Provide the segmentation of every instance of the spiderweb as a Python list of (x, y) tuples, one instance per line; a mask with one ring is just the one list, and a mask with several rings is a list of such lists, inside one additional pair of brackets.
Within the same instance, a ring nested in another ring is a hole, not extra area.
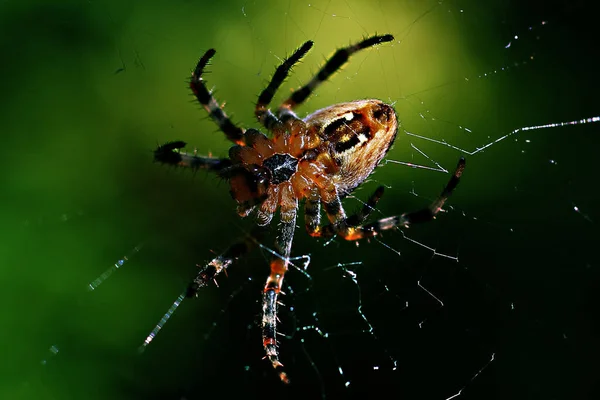
[[(488, 398), (594, 398), (599, 393), (592, 363), (599, 353), (594, 305), (599, 285), (596, 224), (598, 220), (595, 157), (600, 115), (594, 41), (599, 32), (590, 9), (582, 2), (512, 4), (474, 1), (371, 2), (331, 0), (306, 3), (234, 1), (225, 6), (195, 2), (68, 2), (55, 7), (6, 1), (2, 5), (2, 53), (16, 61), (2, 66), (6, 84), (2, 111), (7, 141), (2, 151), (6, 171), (2, 259), (5, 312), (2, 342), (7, 363), (0, 369), (2, 398), (128, 398), (192, 399), (218, 396), (332, 398), (389, 393), (408, 399)], [(272, 253), (271, 236), (194, 301), (177, 298), (197, 268), (251, 229), (251, 222), (237, 218), (226, 185), (209, 175), (170, 170), (149, 163), (156, 143), (183, 139), (202, 154), (225, 155), (229, 144), (186, 94), (185, 79), (195, 59), (211, 46), (218, 50), (206, 79), (235, 122), (254, 127), (253, 104), (280, 60), (308, 38), (316, 45), (283, 86), (280, 98), (306, 81), (336, 48), (375, 33), (393, 33), (397, 41), (357, 55), (299, 109), (300, 115), (337, 102), (372, 97), (393, 103), (402, 124), (394, 147), (369, 181), (343, 201), (347, 212), (358, 208), (379, 184), (387, 189), (372, 219), (424, 208), (438, 195), (461, 155), (468, 161), (461, 183), (435, 221), (358, 243), (313, 240), (298, 228), (280, 310), (281, 357), (293, 384), (284, 388), (263, 357), (260, 335), (260, 296)], [(135, 351), (172, 304), (180, 305), (142, 355)]]

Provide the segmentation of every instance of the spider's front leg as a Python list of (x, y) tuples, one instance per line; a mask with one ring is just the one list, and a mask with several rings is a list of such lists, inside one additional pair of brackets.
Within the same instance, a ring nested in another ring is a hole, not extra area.
[(236, 126), (223, 110), (206, 86), (202, 77), (204, 71), (210, 60), (217, 52), (213, 49), (209, 49), (200, 59), (190, 79), (190, 87), (193, 93), (199, 102), (205, 109), (208, 113), (211, 119), (215, 122), (230, 141), (240, 145), (244, 145), (244, 134), (245, 130)]
[(304, 102), (316, 88), (328, 79), (337, 71), (345, 65), (351, 56), (357, 52), (386, 42), (390, 42), (394, 40), (393, 35), (389, 34), (368, 37), (357, 43), (338, 49), (326, 62), (312, 79), (306, 84), (292, 93), (290, 97), (280, 105), (278, 112), (278, 116), (283, 117), (294, 114), (291, 111)]

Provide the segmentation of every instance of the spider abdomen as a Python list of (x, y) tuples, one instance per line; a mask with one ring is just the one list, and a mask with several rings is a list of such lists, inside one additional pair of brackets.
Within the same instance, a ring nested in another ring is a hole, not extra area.
[(394, 143), (398, 127), (397, 118), (393, 107), (378, 100), (359, 100), (351, 102), (337, 104), (317, 111), (304, 119), (308, 129), (316, 131), (323, 142), (327, 144), (328, 155), (336, 162), (337, 169), (331, 176), (341, 196), (349, 193), (366, 180)]

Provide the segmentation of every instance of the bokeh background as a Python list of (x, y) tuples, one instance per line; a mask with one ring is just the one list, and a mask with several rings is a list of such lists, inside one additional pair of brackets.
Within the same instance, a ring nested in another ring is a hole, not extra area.
[[(168, 140), (183, 140), (202, 154), (226, 155), (229, 144), (191, 97), (185, 83), (198, 58), (209, 48), (218, 49), (206, 79), (237, 123), (254, 128), (253, 103), (279, 62), (307, 39), (316, 44), (283, 86), (278, 100), (307, 80), (334, 49), (375, 33), (393, 33), (397, 41), (358, 54), (298, 110), (301, 115), (333, 103), (363, 98), (378, 98), (394, 104), (403, 125), (388, 160), (452, 169), (462, 152), (443, 143), (471, 151), (519, 128), (599, 116), (596, 43), (599, 29), (587, 2), (433, 1), (168, 1), (7, 1), (0, 2), (1, 162), (0, 278), (3, 284), (0, 341), (0, 397), (4, 399), (163, 399), (299, 397), (307, 398), (375, 396), (387, 390), (404, 399), (445, 399), (461, 391), (461, 398), (584, 399), (598, 397), (597, 366), (599, 327), (596, 308), (599, 289), (597, 155), (599, 123), (522, 131), (468, 158), (464, 178), (444, 213), (433, 223), (386, 235), (379, 241), (355, 243), (314, 241), (298, 228), (293, 255), (310, 255), (309, 278), (295, 270), (286, 275), (286, 307), (281, 310), (281, 354), (294, 385), (282, 387), (262, 357), (259, 296), (268, 270), (268, 250), (254, 252), (194, 301), (186, 301), (142, 356), (136, 352), (139, 345), (195, 273), (195, 264), (208, 261), (253, 226), (237, 217), (226, 184), (207, 174), (173, 170), (152, 163), (152, 149)], [(449, 175), (387, 162), (344, 205), (355, 210), (378, 184), (388, 188), (374, 216), (382, 217), (424, 207), (439, 193)], [(85, 287), (126, 254), (130, 261), (92, 293)]]

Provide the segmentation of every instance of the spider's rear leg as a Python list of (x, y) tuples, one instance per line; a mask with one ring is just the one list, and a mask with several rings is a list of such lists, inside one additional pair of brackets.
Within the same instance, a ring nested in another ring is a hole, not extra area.
[(175, 141), (173, 142), (168, 142), (159, 146), (154, 151), (154, 161), (173, 166), (180, 167), (189, 168), (195, 171), (199, 169), (206, 169), (213, 172), (218, 172), (231, 166), (231, 161), (227, 158), (218, 158), (197, 156), (196, 154), (189, 154), (180, 152), (180, 149), (184, 148), (186, 143), (182, 141)]
[(299, 89), (293, 92), (289, 98), (281, 104), (278, 110), (278, 117), (285, 120), (288, 115), (294, 116), (293, 109), (304, 102), (310, 95), (321, 83), (325, 81), (345, 64), (351, 55), (363, 49), (369, 48), (381, 43), (393, 41), (394, 37), (390, 34), (379, 36), (373, 36), (365, 39), (358, 43), (337, 50), (332, 57), (327, 60), (325, 64), (313, 78), (309, 82)]
[(210, 60), (216, 52), (214, 49), (209, 49), (200, 59), (195, 69), (192, 74), (190, 81), (190, 87), (196, 98), (209, 114), (210, 118), (216, 123), (229, 140), (237, 144), (244, 145), (244, 130), (236, 126), (225, 113), (205, 85), (202, 76), (205, 68)]
[(431, 221), (439, 212), (454, 190), (457, 186), (459, 182), (465, 167), (465, 159), (461, 157), (453, 174), (441, 193), (437, 199), (431, 203), (429, 207), (416, 211), (403, 214), (399, 216), (395, 216), (384, 218), (368, 224), (354, 228), (350, 228), (351, 234), (343, 237), (348, 240), (357, 240), (375, 236), (384, 230), (393, 229), (399, 227), (407, 227), (413, 224)]

